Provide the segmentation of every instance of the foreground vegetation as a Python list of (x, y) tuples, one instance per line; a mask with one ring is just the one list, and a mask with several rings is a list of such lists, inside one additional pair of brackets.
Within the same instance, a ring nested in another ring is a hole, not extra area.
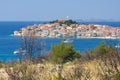
[(61, 43), (52, 47), (51, 52), (48, 53), (36, 59), (30, 61), (27, 59), (24, 60), (20, 62), (16, 62), (8, 64), (7, 62), (7, 64), (0, 62), (0, 79), (3, 80), (120, 80), (120, 54), (118, 50), (111, 45), (107, 46), (103, 41), (102, 43), (92, 50), (88, 51), (85, 53), (81, 55), (80, 52), (76, 51), (75, 50), (72, 45), (73, 44), (67, 44)]

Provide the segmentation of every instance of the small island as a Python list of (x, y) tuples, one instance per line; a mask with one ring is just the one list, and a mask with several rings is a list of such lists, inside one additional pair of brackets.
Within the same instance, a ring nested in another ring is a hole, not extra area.
[(59, 20), (52, 21), (50, 22), (45, 24), (31, 25), (24, 28), (22, 28), (18, 31), (14, 31), (14, 36), (28, 36), (33, 35), (35, 36), (45, 38), (43, 37), (52, 38), (59, 38), (57, 37), (66, 38), (102, 38), (117, 39), (115, 38), (119, 37), (120, 33), (120, 28), (118, 27), (114, 27), (106, 25), (92, 24), (79, 24), (76, 22), (72, 20), (68, 19), (61, 19)]

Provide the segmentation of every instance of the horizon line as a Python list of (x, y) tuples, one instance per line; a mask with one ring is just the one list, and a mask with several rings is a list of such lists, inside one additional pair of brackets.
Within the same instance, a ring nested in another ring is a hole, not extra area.
[[(71, 20), (78, 22), (120, 22), (120, 20), (106, 19), (68, 19)], [(2, 20), (4, 21), (0, 20), (0, 22), (48, 22), (56, 20), (61, 20), (59, 19), (55, 19), (51, 20)]]

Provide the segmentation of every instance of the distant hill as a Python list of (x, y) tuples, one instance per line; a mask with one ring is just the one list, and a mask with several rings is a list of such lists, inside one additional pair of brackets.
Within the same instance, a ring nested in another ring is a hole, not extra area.
[(75, 19), (76, 22), (117, 22), (117, 20), (109, 19), (110, 20), (104, 19)]

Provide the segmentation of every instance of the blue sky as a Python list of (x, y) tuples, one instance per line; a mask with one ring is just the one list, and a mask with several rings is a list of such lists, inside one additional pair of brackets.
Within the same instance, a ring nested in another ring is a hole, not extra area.
[(0, 21), (48, 21), (58, 19), (65, 18), (67, 16), (72, 19), (98, 19), (115, 20), (120, 21), (120, 0), (0, 0)]

